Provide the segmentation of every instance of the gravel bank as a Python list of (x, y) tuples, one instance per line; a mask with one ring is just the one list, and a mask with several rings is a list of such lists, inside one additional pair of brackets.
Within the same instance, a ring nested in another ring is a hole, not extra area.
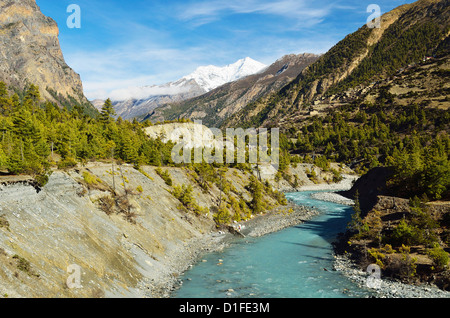
[(310, 196), (312, 197), (319, 200), (332, 202), (344, 205), (352, 206), (354, 203), (354, 201), (336, 193), (332, 192), (316, 192), (318, 193), (314, 193)]
[[(160, 298), (166, 298), (171, 297), (171, 293), (178, 288), (183, 282), (178, 278), (186, 271), (196, 263), (201, 260), (201, 257), (207, 253), (219, 251), (228, 246), (238, 236), (228, 233), (219, 231), (206, 234), (176, 247), (167, 254), (164, 261), (167, 270), (156, 279), (150, 279), (141, 283), (140, 289), (144, 291), (145, 297)], [(244, 236), (259, 237), (271, 233), (299, 224), (308, 220), (318, 214), (318, 211), (291, 203), (287, 203), (289, 205), (276, 208), (268, 213), (256, 216), (248, 221), (235, 224), (235, 227), (241, 225), (241, 232)]]
[(182, 282), (178, 277), (181, 275), (201, 259), (202, 255), (216, 251), (220, 251), (228, 245), (233, 236), (232, 234), (219, 232), (213, 232), (192, 239), (181, 245), (177, 245), (170, 251), (166, 255), (162, 261), (164, 269), (160, 271), (158, 277), (154, 278), (148, 278), (140, 283), (139, 289), (143, 291), (144, 297), (153, 298), (169, 298), (172, 292), (178, 288)]
[[(144, 290), (145, 297), (162, 298), (170, 297), (172, 292), (178, 288), (183, 282), (178, 278), (186, 271), (196, 263), (201, 260), (203, 254), (219, 251), (228, 246), (231, 241), (237, 237), (233, 234), (220, 232), (213, 232), (197, 237), (182, 245), (178, 245), (168, 252), (164, 260), (166, 270), (157, 278), (149, 279), (141, 284), (140, 289)], [(256, 216), (248, 221), (240, 223), (241, 227), (241, 233), (245, 236), (258, 237), (272, 233), (307, 221), (320, 213), (316, 210), (289, 202), (287, 206), (279, 207), (265, 214)], [(345, 175), (343, 180), (337, 184), (320, 184), (301, 187), (300, 191), (331, 191), (346, 190), (350, 188), (353, 182), (356, 177), (352, 175)], [(351, 201), (333, 192), (324, 192), (319, 194), (320, 199), (341, 203), (345, 203), (350, 204)], [(236, 229), (239, 224), (234, 224)]]
[(287, 204), (289, 205), (274, 210), (267, 214), (258, 216), (242, 224), (245, 226), (241, 233), (247, 236), (258, 237), (284, 229), (307, 221), (318, 214), (319, 212), (313, 209), (291, 203)]
[(450, 292), (444, 291), (433, 285), (424, 284), (419, 286), (404, 283), (384, 278), (381, 271), (381, 279), (375, 279), (369, 278), (370, 275), (356, 266), (346, 255), (335, 255), (334, 269), (341, 272), (351, 280), (358, 284), (361, 288), (368, 288), (373, 291), (374, 297), (383, 298), (450, 298)]
[(352, 186), (355, 181), (360, 177), (356, 175), (354, 175), (345, 174), (341, 176), (344, 178), (339, 182), (337, 183), (325, 183), (310, 185), (305, 185), (298, 188), (299, 191), (330, 191), (349, 190)]
[[(145, 290), (145, 297), (160, 298), (168, 298), (182, 283), (180, 276), (197, 262), (207, 253), (219, 251), (228, 246), (232, 240), (236, 239), (235, 235), (218, 231), (200, 236), (174, 248), (164, 259), (166, 271), (157, 278), (141, 283), (141, 290)], [(242, 227), (241, 233), (246, 236), (257, 237), (278, 231), (288, 227), (296, 225), (306, 221), (317, 215), (319, 211), (289, 203), (288, 206), (277, 208), (266, 214), (257, 216), (246, 222), (239, 223)], [(374, 297), (383, 298), (450, 298), (450, 293), (430, 285), (417, 286), (385, 279), (381, 276), (381, 280), (371, 284)], [(345, 255), (335, 255), (334, 270), (339, 271), (363, 288), (368, 288), (368, 273), (360, 269)], [(332, 193), (325, 192), (320, 194), (321, 199), (336, 200), (338, 204), (343, 202), (341, 197)]]

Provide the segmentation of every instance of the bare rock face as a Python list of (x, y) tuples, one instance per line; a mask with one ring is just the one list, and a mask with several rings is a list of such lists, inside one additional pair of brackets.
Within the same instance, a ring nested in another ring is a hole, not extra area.
[(58, 38), (59, 32), (58, 26), (54, 20), (42, 14), (35, 0), (0, 0), (0, 79), (9, 85), (23, 89), (31, 83), (39, 86), (42, 98), (50, 101), (54, 100), (48, 89), (55, 91), (65, 97), (71, 96), (80, 102), (86, 102), (81, 81), (79, 74), (75, 73), (66, 63), (62, 54)]

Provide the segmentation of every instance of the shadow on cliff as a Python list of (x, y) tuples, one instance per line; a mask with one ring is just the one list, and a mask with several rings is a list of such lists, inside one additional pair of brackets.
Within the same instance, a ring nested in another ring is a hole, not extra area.
[(358, 179), (354, 184), (350, 190), (336, 192), (339, 194), (350, 199), (355, 199), (356, 192), (358, 191), (359, 195), (359, 200), (362, 213), (362, 216), (364, 216), (374, 207), (377, 202), (377, 197), (380, 195), (389, 195), (390, 191), (387, 186), (387, 182), (393, 174), (393, 170), (388, 167), (377, 167), (372, 169)]

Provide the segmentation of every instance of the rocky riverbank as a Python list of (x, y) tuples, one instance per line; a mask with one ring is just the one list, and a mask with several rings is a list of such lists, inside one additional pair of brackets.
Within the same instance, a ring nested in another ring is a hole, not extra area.
[(338, 194), (333, 192), (319, 192), (311, 194), (311, 197), (316, 198), (314, 199), (325, 201), (332, 202), (344, 205), (352, 206), (354, 203), (354, 201)]
[[(29, 182), (30, 177), (12, 178), (1, 176), (0, 188), (0, 297), (20, 298), (24, 297), (69, 298), (114, 297), (169, 297), (171, 290), (177, 286), (180, 276), (205, 253), (220, 250), (237, 237), (226, 230), (218, 231), (212, 213), (197, 215), (179, 209), (180, 201), (172, 194), (174, 186), (192, 185), (193, 197), (198, 205), (205, 208), (216, 206), (221, 192), (214, 183), (207, 192), (197, 183), (188, 169), (169, 167), (164, 168), (174, 182), (171, 187), (157, 172), (155, 167), (143, 166), (139, 171), (128, 165), (114, 167), (109, 163), (93, 162), (64, 171), (58, 170), (54, 171), (45, 186), (37, 188)], [(247, 222), (233, 225), (237, 228), (241, 224), (241, 234), (248, 236), (259, 236), (301, 223), (315, 215), (315, 210), (290, 204), (286, 206), (279, 206), (265, 215), (257, 215)], [(252, 198), (247, 188), (250, 173), (235, 169), (228, 169), (226, 177), (233, 190), (231, 194), (248, 201)], [(80, 288), (68, 288), (67, 282), (73, 265), (79, 268)], [(108, 205), (113, 188), (124, 206)], [(277, 200), (265, 192), (264, 197), (268, 206), (277, 206)], [(300, 174), (302, 167), (298, 166), (296, 171)], [(274, 184), (274, 190), (283, 190)]]
[(380, 278), (377, 278), (366, 271), (361, 270), (358, 266), (351, 261), (347, 255), (343, 254), (339, 255), (335, 255), (334, 270), (340, 271), (347, 277), (361, 287), (370, 289), (373, 293), (374, 297), (381, 298), (450, 298), (450, 292), (444, 291), (433, 285), (427, 284), (415, 285), (403, 283), (399, 281), (383, 278), (383, 273), (380, 271)]
[(234, 224), (234, 228), (241, 227), (240, 233), (243, 235), (234, 235), (228, 232), (219, 231), (207, 234), (191, 240), (182, 246), (179, 246), (166, 256), (164, 260), (167, 272), (156, 279), (147, 280), (141, 284), (140, 288), (149, 291), (145, 293), (145, 297), (164, 298), (170, 297), (172, 292), (181, 286), (182, 282), (179, 277), (197, 262), (201, 261), (201, 257), (207, 253), (219, 251), (228, 246), (232, 240), (246, 236), (257, 237), (282, 230), (282, 229), (299, 224), (308, 220), (318, 214), (316, 210), (290, 203), (286, 206), (278, 207), (267, 213), (256, 216), (248, 221)]

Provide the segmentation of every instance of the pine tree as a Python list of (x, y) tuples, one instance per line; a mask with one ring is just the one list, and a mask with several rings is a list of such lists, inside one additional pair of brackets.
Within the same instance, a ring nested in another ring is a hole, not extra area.
[(264, 209), (264, 205), (262, 193), (263, 187), (256, 177), (252, 175), (250, 178), (250, 182), (248, 186), (248, 189), (252, 197), (250, 204), (251, 209), (252, 209), (255, 214), (262, 212)]
[(359, 199), (359, 194), (358, 189), (355, 194), (354, 204), (353, 206), (354, 214), (352, 215), (352, 219), (348, 227), (354, 230), (355, 230), (360, 234), (362, 226), (362, 221), (360, 204)]
[(116, 115), (115, 111), (112, 104), (111, 100), (108, 98), (102, 107), (100, 115), (100, 121), (105, 124), (110, 122), (112, 118), (112, 116)]

